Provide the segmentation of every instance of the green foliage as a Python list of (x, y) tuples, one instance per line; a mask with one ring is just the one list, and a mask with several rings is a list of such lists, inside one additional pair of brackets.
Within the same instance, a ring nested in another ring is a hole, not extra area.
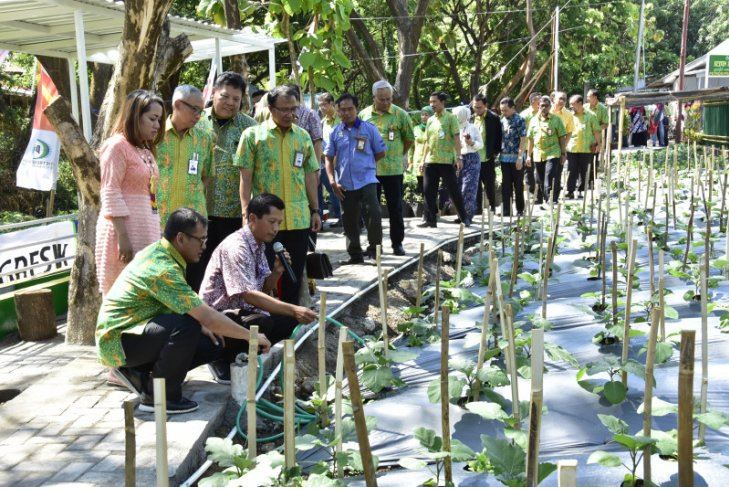
[(436, 342), (440, 339), (440, 334), (435, 323), (425, 318), (414, 318), (404, 322), (400, 322), (397, 326), (397, 331), (403, 334), (407, 341), (407, 346), (416, 347)]
[[(443, 470), (446, 458), (450, 457), (453, 463), (467, 461), (474, 457), (475, 453), (467, 446), (457, 439), (452, 439), (450, 451), (444, 451), (442, 438), (430, 429), (420, 427), (415, 429), (414, 434), (415, 439), (420, 443), (420, 452), (429, 459), (435, 460), (435, 468), (430, 467), (426, 460), (407, 457), (399, 459), (398, 464), (404, 468), (414, 470), (420, 470), (426, 468), (432, 473), (433, 477), (422, 484), (422, 486), (435, 487), (440, 485), (440, 475)], [(446, 486), (452, 486), (453, 482), (445, 481)]]
[[(472, 471), (493, 473), (496, 479), (508, 487), (526, 487), (526, 453), (524, 447), (526, 437), (520, 437), (522, 444), (518, 442), (517, 438), (503, 439), (483, 434), (481, 438), (483, 450), (475, 455), (473, 459), (469, 461), (468, 469)], [(557, 467), (554, 463), (540, 463), (538, 469), (538, 483), (555, 471)], [(524, 435), (523, 431), (511, 431), (509, 435)]]
[(355, 353), (355, 362), (362, 371), (361, 382), (372, 392), (377, 393), (387, 388), (401, 387), (405, 385), (394, 373), (392, 369), (391, 363), (402, 363), (414, 359), (418, 355), (415, 353), (402, 351), (398, 351), (392, 346), (389, 347), (387, 357), (385, 355), (383, 341), (376, 341), (369, 339), (364, 347), (359, 350)]
[[(612, 355), (606, 355), (601, 360), (588, 363), (576, 373), (576, 378), (579, 385), (584, 389), (595, 394), (604, 396), (609, 403), (615, 405), (623, 402), (627, 394), (627, 386), (623, 384), (620, 380), (615, 378), (623, 371), (645, 378), (645, 366), (629, 358), (624, 364), (616, 357)], [(607, 373), (609, 377), (609, 381), (590, 379), (582, 379), (588, 376), (593, 376), (601, 373)]]

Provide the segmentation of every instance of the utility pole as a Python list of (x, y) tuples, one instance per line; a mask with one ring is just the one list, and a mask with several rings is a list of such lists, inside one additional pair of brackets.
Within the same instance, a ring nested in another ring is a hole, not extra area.
[(555, 10), (555, 20), (554, 27), (555, 25), (554, 36), (554, 51), (553, 66), (554, 70), (553, 75), (553, 90), (556, 91), (559, 89), (559, 32), (560, 27), (559, 23), (560, 15), (560, 7), (556, 5)]
[[(687, 40), (688, 24), (689, 18), (690, 0), (684, 0), (684, 5), (680, 55), (679, 78), (679, 91), (683, 91), (685, 88), (685, 66), (686, 62)], [(675, 138), (676, 142), (681, 142), (682, 138), (682, 104), (680, 100), (678, 102), (677, 120), (676, 125)]]
[(645, 0), (641, 0), (641, 4), (639, 22), (639, 26), (636, 50), (634, 70), (634, 79), (633, 90), (637, 91), (638, 89), (640, 69), (640, 57), (641, 53), (644, 33), (644, 22), (645, 4)]

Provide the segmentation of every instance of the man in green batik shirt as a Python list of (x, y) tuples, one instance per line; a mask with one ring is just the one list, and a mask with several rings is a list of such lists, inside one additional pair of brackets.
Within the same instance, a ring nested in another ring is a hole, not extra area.
[[(608, 110), (606, 106), (599, 101), (599, 93), (597, 89), (590, 89), (587, 94), (588, 104), (585, 108), (585, 111), (591, 113), (595, 116), (600, 127), (601, 137), (601, 143), (605, 141), (606, 135), (606, 131), (608, 124)], [(593, 160), (588, 171), (587, 179), (591, 189), (593, 186), (594, 176), (599, 168), (600, 155), (602, 152), (602, 144), (599, 144), (595, 152)]]
[(580, 184), (580, 199), (582, 196), (582, 192), (586, 190), (587, 174), (593, 156), (601, 141), (600, 130), (597, 119), (593, 114), (585, 110), (582, 95), (576, 94), (570, 97), (570, 105), (573, 111), (573, 117), (574, 125), (572, 135), (567, 146), (567, 156), (569, 168), (569, 173), (567, 185), (567, 198), (574, 199), (574, 192), (579, 176)]
[(445, 104), (448, 98), (447, 93), (438, 91), (430, 95), (429, 103), (435, 114), (427, 121), (425, 132), (426, 138), (423, 160), (416, 163), (423, 168), (424, 178), (425, 212), (425, 221), (417, 226), (428, 229), (437, 227), (437, 196), (441, 177), (448, 192), (451, 201), (455, 206), (460, 220), (467, 226), (471, 225), (465, 212), (462, 195), (457, 181), (456, 170), (461, 171), (462, 165), (460, 134), (460, 129), (457, 117), (445, 110)]
[(405, 251), (402, 245), (404, 238), (404, 225), (402, 205), (403, 197), (403, 174), (406, 169), (405, 156), (412, 145), (414, 140), (413, 127), (407, 112), (392, 103), (393, 89), (389, 82), (381, 80), (374, 83), (372, 89), (374, 104), (362, 110), (359, 114), (359, 118), (376, 126), (387, 147), (387, 151), (385, 157), (377, 161), (378, 200), (384, 190), (389, 215), (391, 243), (394, 255), (405, 255)]
[(428, 120), (434, 113), (433, 109), (428, 105), (423, 107), (419, 115), (421, 123), (413, 127), (414, 143), (411, 147), (408, 156), (410, 163), (410, 171), (417, 177), (417, 189), (418, 193), (423, 194), (423, 172), (421, 168), (420, 163), (424, 157), (424, 153), (426, 140), (425, 128)]
[(566, 157), (567, 131), (559, 116), (550, 112), (551, 106), (551, 99), (547, 96), (543, 96), (540, 100), (540, 113), (531, 119), (527, 134), (529, 145), (527, 160), (528, 164), (533, 158), (539, 177), (539, 185), (543, 188), (542, 193), (548, 201), (551, 192), (553, 191), (553, 202), (557, 202), (559, 198), (562, 169)]
[[(204, 303), (185, 281), (185, 267), (200, 260), (207, 239), (206, 232), (207, 221), (200, 213), (188, 208), (180, 208), (171, 213), (165, 228), (163, 238), (140, 251), (126, 267), (105, 297), (99, 313), (95, 335), (99, 360), (103, 365), (113, 368), (113, 373), (124, 385), (141, 398), (139, 411), (154, 412), (152, 378), (163, 378), (166, 382), (167, 413), (171, 414), (191, 412), (197, 409), (199, 404), (182, 396), (182, 384), (188, 371), (200, 365), (219, 360), (232, 361), (238, 353), (247, 351), (248, 330)], [(270, 343), (264, 334), (258, 334), (258, 342), (264, 353), (270, 348)]]
[[(526, 166), (525, 171), (529, 192), (532, 196), (536, 191), (536, 204), (541, 204), (543, 201), (543, 197), (541, 193), (541, 186), (537, 186), (536, 184), (538, 177), (535, 166), (532, 164), (530, 159), (529, 166)], [(531, 120), (539, 111), (539, 102), (542, 95), (540, 92), (532, 92), (529, 96), (529, 106), (522, 110), (520, 114), (524, 120), (528, 132), (528, 130)]]
[(208, 245), (200, 262), (202, 269), (204, 270), (214, 250), (228, 235), (241, 228), (242, 220), (239, 192), (239, 171), (233, 161), (241, 136), (244, 130), (257, 124), (255, 120), (240, 111), (246, 85), (240, 74), (228, 71), (219, 75), (215, 81), (212, 94), (212, 106), (206, 109), (198, 125), (208, 128), (214, 133), (215, 141), (214, 159), (215, 163), (215, 178), (210, 182), (207, 192), (209, 226), (208, 227)]
[[(187, 207), (193, 209), (202, 215), (207, 216), (205, 190), (214, 172), (213, 161), (213, 150), (214, 146), (212, 133), (205, 128), (196, 125), (203, 111), (203, 97), (200, 90), (190, 85), (182, 85), (175, 89), (172, 99), (172, 113), (167, 121), (163, 138), (157, 147), (156, 155), (160, 174), (156, 195), (162, 228), (166, 225), (167, 220), (172, 211), (181, 207)], [(198, 263), (187, 268), (187, 283), (196, 291), (200, 288), (205, 268)]]

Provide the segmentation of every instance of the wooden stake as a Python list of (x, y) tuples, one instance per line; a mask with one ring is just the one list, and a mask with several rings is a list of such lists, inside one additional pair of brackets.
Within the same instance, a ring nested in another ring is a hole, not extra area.
[[(700, 413), (706, 413), (707, 409), (708, 387), (708, 361), (709, 357), (708, 346), (708, 322), (707, 313), (708, 291), (708, 270), (705, 263), (701, 267), (701, 335), (702, 373), (702, 377), (700, 393)], [(702, 445), (705, 439), (706, 425), (699, 422), (698, 437), (699, 441)]]
[[(476, 372), (481, 370), (485, 361), (485, 353), (487, 349), (488, 338), (490, 333), (491, 317), (491, 306), (494, 289), (494, 270), (490, 268), (488, 287), (484, 299), (484, 306), (478, 355), (477, 359)], [(481, 389), (481, 383), (479, 379), (476, 379), (473, 385), (471, 396), (472, 401), (478, 401)]]
[(370, 444), (369, 441), (364, 411), (354, 357), (354, 347), (352, 341), (344, 341), (343, 348), (344, 366), (348, 380), (353, 416), (355, 422), (355, 426), (366, 484), (369, 487), (377, 487), (377, 483)]
[(530, 352), (531, 358), (531, 391), (542, 391), (543, 387), (544, 354), (544, 330), (541, 328), (531, 330), (531, 348)]
[(494, 228), (493, 223), (493, 213), (490, 207), (488, 209), (489, 231), (489, 250), (492, 251), (494, 250), (494, 241), (493, 232)]
[(123, 402), (125, 426), (125, 487), (136, 487), (136, 442), (135, 429), (134, 412), (135, 404), (134, 400), (127, 400)]
[(417, 282), (416, 301), (415, 305), (417, 309), (421, 306), (421, 302), (423, 285), (424, 261), (424, 243), (420, 242), (420, 247), (418, 267), (417, 274)]
[(442, 257), (442, 251), (438, 249), (437, 256), (436, 274), (435, 281), (435, 292), (434, 309), (433, 313), (434, 317), (434, 323), (437, 328), (438, 322), (438, 317), (440, 305), (440, 281), (441, 277)]
[(295, 377), (295, 360), (294, 339), (288, 339), (284, 341), (284, 446), (285, 466), (288, 470), (296, 466), (295, 455), (296, 451), (295, 444)]
[(519, 252), (520, 232), (518, 228), (515, 234), (515, 238), (513, 250), (513, 255), (511, 276), (510, 280), (509, 295), (510, 299), (513, 295), (516, 281), (517, 281), (517, 276), (519, 264)]
[[(341, 327), (339, 333), (337, 356), (335, 372), (335, 437), (337, 441), (336, 448), (338, 454), (340, 454), (343, 448), (342, 437), (342, 417), (343, 413), (342, 406), (342, 399), (343, 381), (344, 367), (343, 344), (347, 339), (348, 331), (348, 327)], [(344, 475), (344, 469), (341, 464), (337, 464), (337, 478), (342, 478)]]
[(653, 300), (653, 296), (655, 291), (655, 284), (654, 280), (655, 276), (654, 267), (653, 242), (652, 225), (646, 226), (648, 242), (649, 260), (649, 271), (650, 281), (649, 279), (650, 297), (651, 301)]
[(533, 487), (538, 486), (539, 480), (538, 468), (539, 448), (541, 421), (541, 416), (543, 400), (543, 395), (542, 390), (532, 390), (530, 402), (529, 425), (527, 454), (526, 459), (526, 486)]
[(664, 290), (665, 286), (664, 271), (664, 251), (661, 249), (659, 249), (659, 280), (658, 284), (659, 292), (659, 307), (661, 312), (660, 327), (660, 338), (662, 342), (665, 341), (665, 303)]
[(611, 262), (612, 276), (611, 302), (612, 306), (612, 313), (613, 323), (617, 323), (618, 313), (617, 296), (618, 274), (618, 268), (617, 245), (615, 241), (611, 241), (611, 254), (612, 258)]
[(327, 295), (326, 291), (320, 291), (320, 304), (317, 348), (319, 389), (322, 396), (322, 403), (320, 409), (321, 428), (325, 428), (329, 425), (328, 412), (328, 408), (326, 398), (327, 387), (326, 376), (326, 309)]
[(542, 318), (547, 319), (547, 309), (548, 287), (548, 281), (550, 273), (553, 245), (553, 236), (549, 237), (548, 245), (547, 254), (544, 267), (543, 278), (542, 303)]
[(154, 406), (156, 433), (156, 487), (169, 487), (169, 476), (167, 450), (167, 437), (166, 424), (167, 420), (166, 407), (166, 390), (164, 378), (154, 378), (153, 383)]
[(484, 192), (482, 195), (482, 208), (480, 228), (479, 254), (479, 260), (481, 264), (483, 260), (484, 248), (485, 229), (486, 203), (487, 200)]
[[(512, 305), (507, 303), (504, 308), (506, 319), (506, 335), (509, 345), (507, 355), (509, 358), (508, 368), (510, 372), (510, 382), (512, 394), (512, 414), (518, 425), (520, 418), (520, 408), (518, 390), (518, 380), (516, 363), (515, 346)], [(499, 295), (499, 301), (503, 304), (503, 296)]]
[[(661, 312), (659, 307), (652, 310), (651, 326), (648, 340), (647, 349), (645, 375), (643, 429), (643, 435), (647, 437), (651, 437), (652, 419), (653, 374), (654, 370), (655, 355), (658, 327), (660, 322)], [(651, 448), (646, 448), (643, 453), (644, 479), (646, 484), (650, 485), (652, 481), (651, 472)]]
[(462, 262), (463, 258), (464, 236), (464, 225), (462, 222), (459, 227), (459, 232), (457, 246), (456, 269), (456, 285), (458, 286), (461, 280)]
[(378, 277), (378, 282), (379, 298), (381, 318), (383, 342), (384, 342), (384, 354), (386, 358), (388, 355), (389, 342), (388, 335), (387, 303), (387, 295), (386, 291), (387, 281), (387, 275), (383, 271), (381, 260), (381, 252), (382, 248), (381, 245), (376, 245), (376, 258)]
[(574, 458), (569, 460), (561, 460), (557, 462), (558, 480), (558, 487), (576, 487), (576, 471), (578, 462)]
[(694, 359), (695, 331), (691, 330), (682, 330), (681, 335), (678, 392), (678, 465), (679, 487), (691, 487), (694, 483), (693, 460), (693, 393)]
[(251, 325), (249, 329), (250, 330), (248, 359), (246, 403), (247, 427), (248, 459), (252, 461), (257, 457), (257, 423), (256, 400), (257, 377), (259, 368), (258, 363), (258, 339), (259, 325)]
[[(448, 370), (449, 348), (449, 308), (444, 306), (442, 310), (441, 345), (440, 380), (441, 407), (442, 437), (442, 450), (449, 453), (451, 449), (449, 411), (449, 391)], [(444, 460), (445, 486), (453, 486), (452, 459), (448, 455)]]
[[(622, 362), (626, 363), (628, 358), (630, 339), (629, 335), (630, 327), (631, 302), (632, 298), (632, 289), (634, 265), (637, 247), (637, 240), (633, 239), (630, 245), (626, 293), (625, 311), (623, 337), (622, 356)], [(627, 388), (627, 371), (623, 370), (621, 373), (621, 378), (623, 383)]]

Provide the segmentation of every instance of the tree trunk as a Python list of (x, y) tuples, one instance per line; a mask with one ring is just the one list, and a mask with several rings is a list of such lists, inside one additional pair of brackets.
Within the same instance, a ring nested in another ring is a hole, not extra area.
[(534, 76), (529, 80), (525, 78), (525, 82), (523, 87), (515, 99), (516, 107), (522, 107), (526, 100), (529, 94), (539, 82), (543, 76), (553, 57), (553, 53), (550, 56), (540, 68)]
[(55, 85), (60, 95), (68, 99), (70, 98), (69, 65), (68, 61), (66, 59), (43, 56), (37, 56), (38, 60), (46, 71)]
[(299, 85), (300, 82), (298, 68), (298, 57), (295, 45), (291, 37), (290, 26), (290, 16), (284, 12), (282, 22), (282, 31), (287, 41), (291, 66), (291, 72), (290, 76), (293, 83)]
[(77, 249), (71, 272), (69, 294), (68, 328), (66, 338), (67, 343), (93, 345), (98, 312), (101, 305), (101, 296), (99, 292), (94, 253), (96, 224), (100, 203), (100, 171), (99, 162), (93, 150), (84, 137), (82, 131), (72, 116), (69, 104), (60, 96), (54, 99), (45, 110), (45, 114), (56, 129), (64, 151), (71, 163), (72, 170), (79, 189), (79, 200)]
[(526, 21), (530, 37), (530, 41), (528, 47), (527, 61), (522, 86), (522, 90), (524, 89), (531, 79), (536, 60), (537, 46), (535, 35), (536, 34), (533, 23), (532, 8), (532, 0), (526, 0)]
[(98, 110), (103, 102), (104, 96), (109, 85), (113, 72), (113, 66), (105, 63), (92, 63), (92, 75), (90, 85), (90, 104), (92, 109), (91, 113), (92, 121), (92, 127), (96, 127), (96, 122), (98, 118)]
[[(246, 92), (244, 94), (241, 110), (247, 113), (250, 109), (249, 98), (247, 97), (250, 74), (249, 66), (245, 54), (231, 56), (228, 58), (230, 63), (229, 70), (241, 74), (246, 84)], [(237, 0), (223, 0), (223, 5), (226, 22), (226, 27), (232, 29), (240, 30), (242, 27), (240, 16), (240, 12)], [(224, 67), (219, 67), (218, 73), (222, 73)]]
[(447, 62), (447, 67), (454, 81), (461, 103), (468, 103), (470, 98), (458, 71), (458, 67), (457, 62), (446, 45), (445, 43), (440, 43), (440, 48)]
[(52, 297), (52, 292), (49, 288), (29, 291), (19, 292), (14, 295), (15, 307), (19, 333), (22, 340), (27, 341), (36, 341), (49, 339), (55, 337), (57, 333), (56, 324), (56, 317)]
[(527, 63), (527, 58), (522, 63), (517, 71), (512, 78), (504, 87), (498, 95), (493, 101), (492, 105), (496, 106), (502, 98), (507, 96), (516, 86), (522, 79), (524, 75)]

